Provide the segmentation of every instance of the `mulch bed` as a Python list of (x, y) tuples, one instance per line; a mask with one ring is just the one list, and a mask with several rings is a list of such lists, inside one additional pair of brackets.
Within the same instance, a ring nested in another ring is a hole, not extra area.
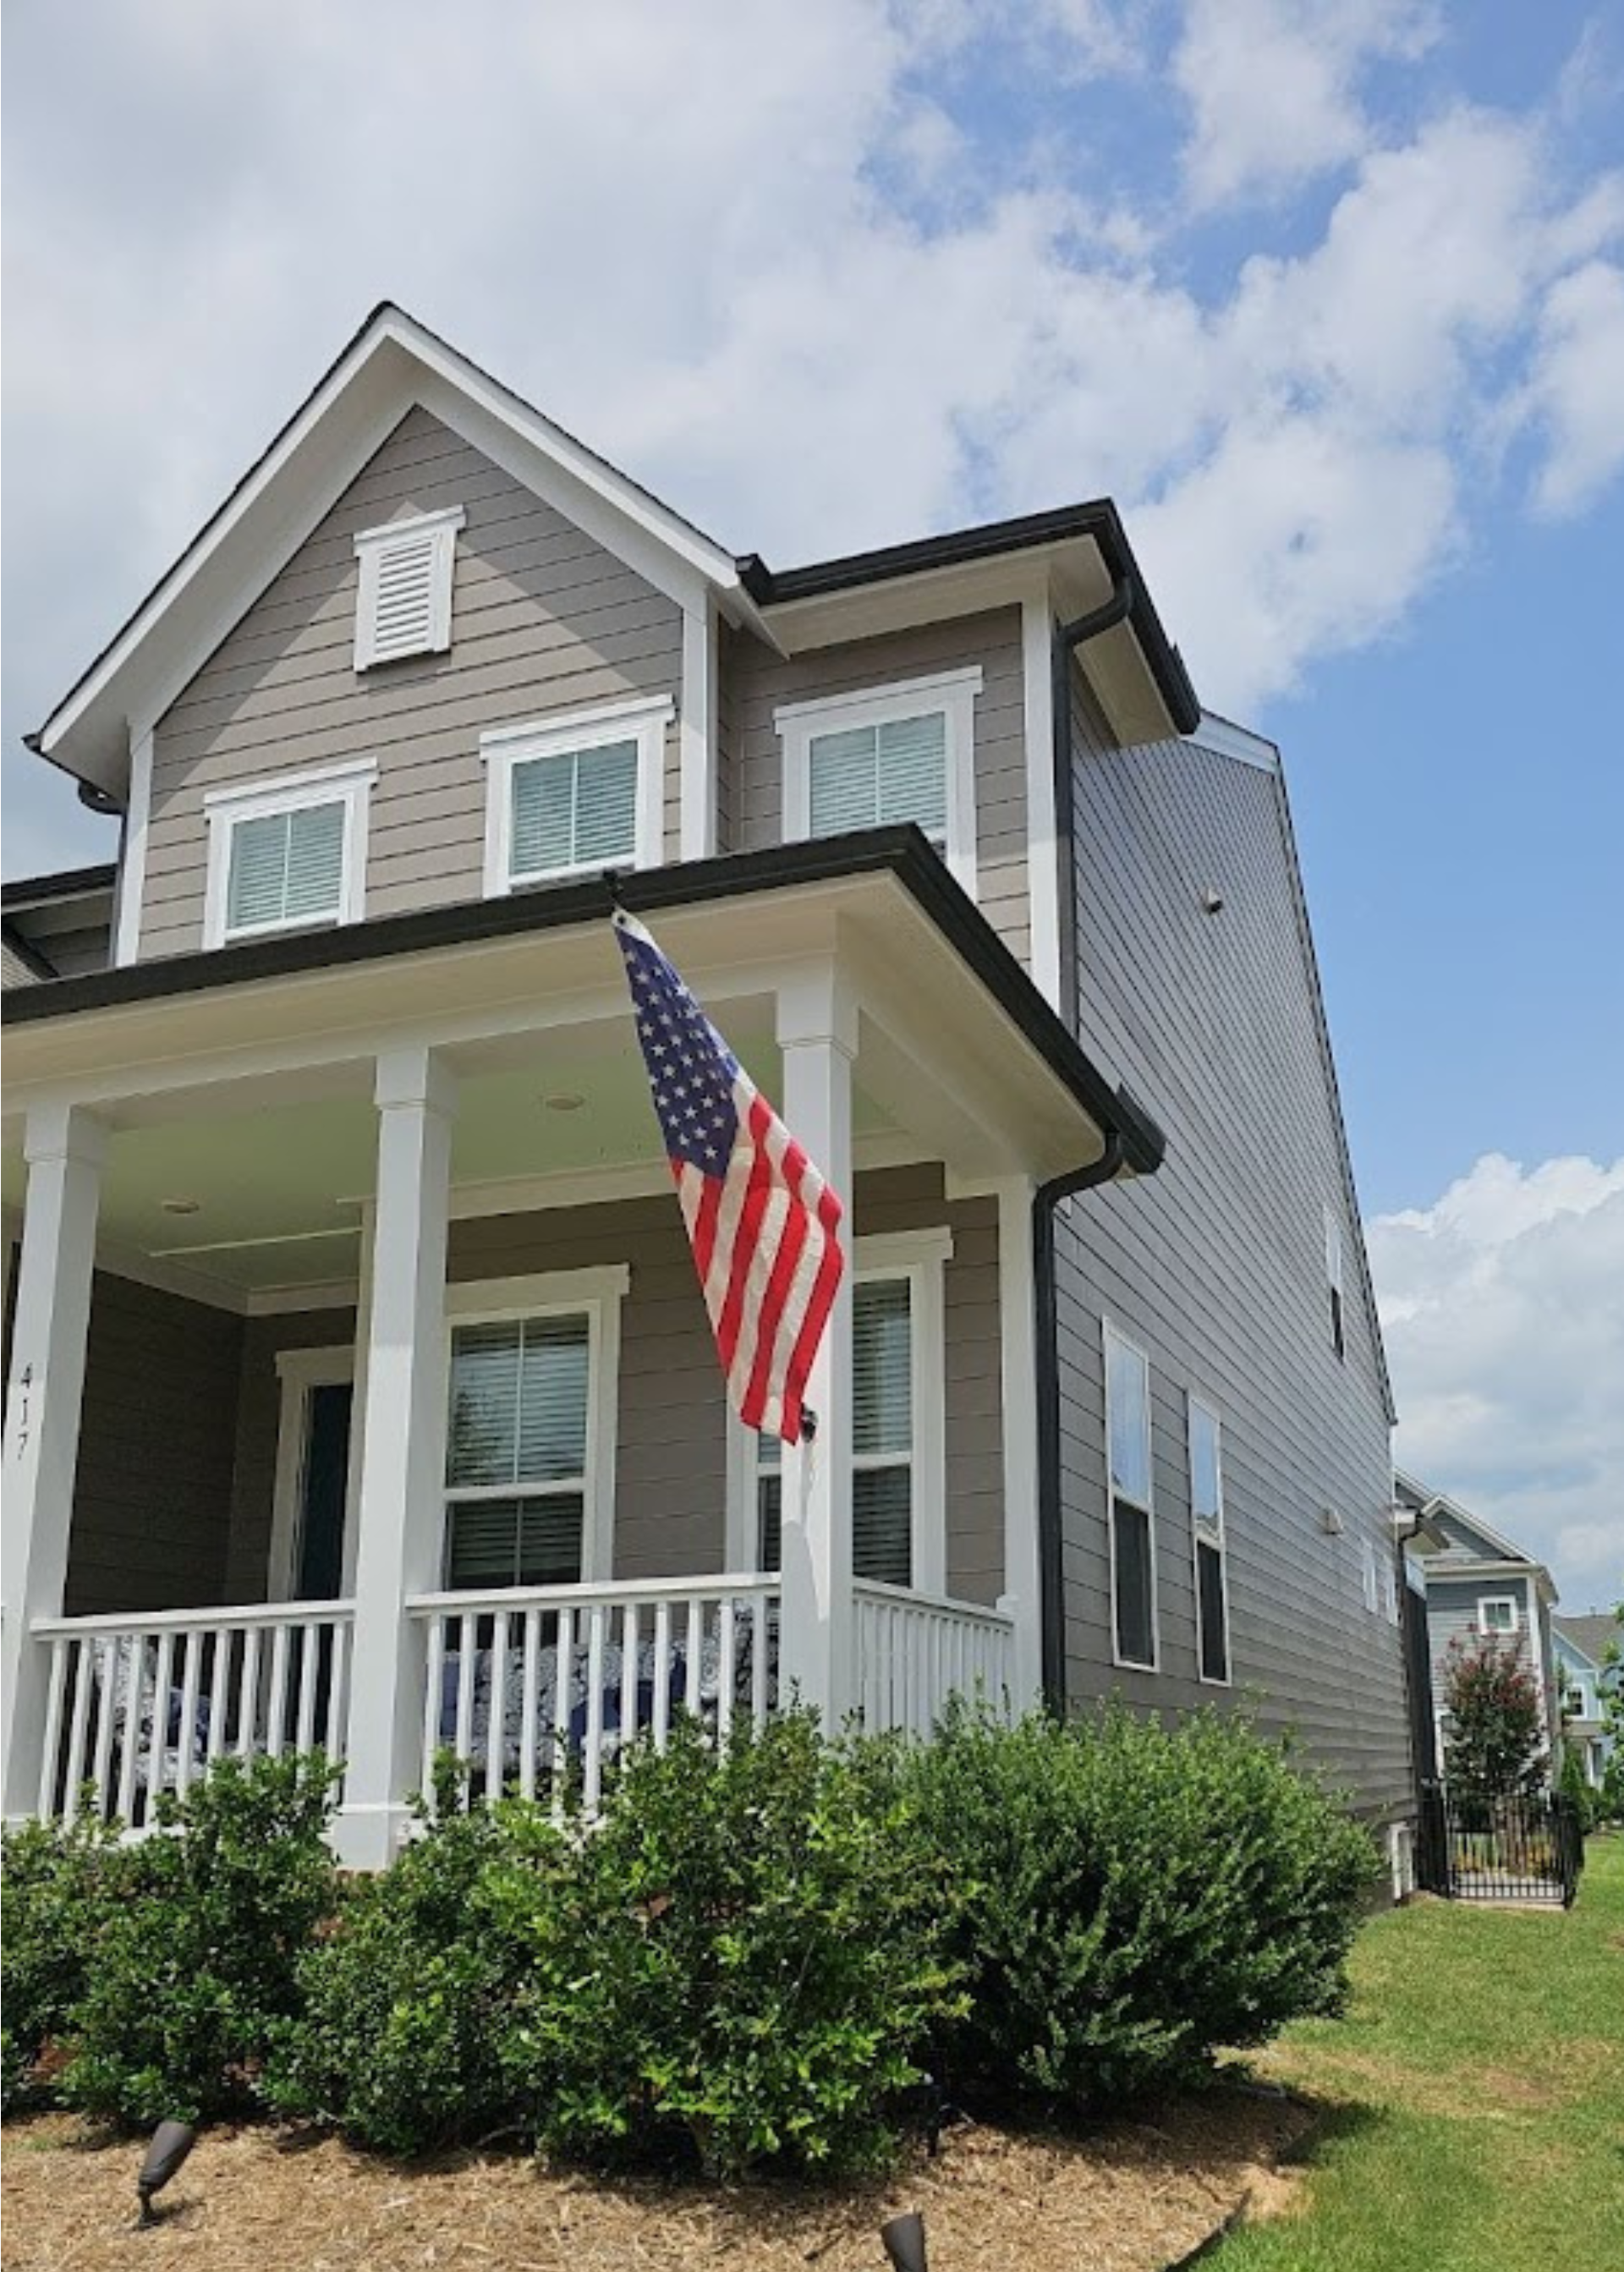
[(1250, 2199), (1278, 2194), (1277, 2161), (1308, 2128), (1309, 2111), (1291, 2099), (1225, 2089), (1074, 2138), (965, 2124), (947, 2133), (938, 2158), (919, 2157), (895, 2177), (865, 2189), (754, 2185), (726, 2189), (550, 2173), (520, 2155), (465, 2153), (407, 2167), (354, 2153), (333, 2138), (288, 2140), (266, 2126), (208, 2132), (160, 2202), (161, 2223), (145, 2236), (133, 2233), (141, 2141), (94, 2139), (71, 2116), (44, 2116), (7, 2126), (0, 2152), (4, 2189), (0, 2265), (11, 2272), (672, 2272), (721, 2259), (745, 2272), (872, 2272), (886, 2262), (877, 2228), (903, 2208), (923, 2211), (932, 2272), (1160, 2272), (1186, 2256)]

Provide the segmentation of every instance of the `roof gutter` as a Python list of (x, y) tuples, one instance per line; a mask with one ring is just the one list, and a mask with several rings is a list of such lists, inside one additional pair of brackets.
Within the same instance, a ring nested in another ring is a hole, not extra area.
[[(1033, 1199), (1033, 1273), (1037, 1375), (1037, 1507), (1041, 1594), (1041, 1660), (1044, 1698), (1049, 1709), (1059, 1715), (1066, 1708), (1064, 1565), (1064, 1520), (1060, 1471), (1060, 1401), (1055, 1219), (1061, 1202), (1113, 1181), (1125, 1167), (1141, 1174), (1155, 1172), (1164, 1153), (1160, 1139), (1152, 1152), (1131, 1145), (1122, 1124), (1109, 1129), (1100, 1159), (1038, 1186)], [(1051, 637), (1053, 752), (1059, 842), (1069, 852), (1073, 839), (1071, 783), (1070, 668), (1076, 648), (1129, 619), (1136, 601), (1136, 584), (1131, 567), (1118, 572), (1110, 598), (1079, 617), (1055, 624)], [(1073, 1035), (1077, 1029), (1078, 982), (1074, 896), (1066, 892), (1061, 901), (1064, 1022)]]

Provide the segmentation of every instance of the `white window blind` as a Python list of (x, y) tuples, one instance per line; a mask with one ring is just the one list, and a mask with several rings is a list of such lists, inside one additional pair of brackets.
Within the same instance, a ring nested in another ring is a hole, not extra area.
[(809, 743), (811, 833), (819, 837), (879, 825), (914, 821), (938, 842), (945, 839), (947, 812), (946, 713), (937, 710), (914, 716), (813, 735)]
[(229, 933), (339, 917), (342, 895), (346, 803), (342, 798), (296, 810), (242, 818), (231, 826), (225, 927)]
[(468, 1324), (453, 1334), (447, 1445), (448, 1584), (458, 1588), (573, 1581), (581, 1573), (589, 1394), (589, 1323), (584, 1315)]
[(635, 848), (640, 744), (634, 738), (590, 747), (550, 752), (514, 763), (511, 775), (510, 880), (519, 881), (632, 856)]

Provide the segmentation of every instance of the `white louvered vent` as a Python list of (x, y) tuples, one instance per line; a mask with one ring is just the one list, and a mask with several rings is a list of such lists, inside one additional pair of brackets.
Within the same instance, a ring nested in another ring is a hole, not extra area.
[(456, 534), (467, 518), (460, 507), (402, 520), (358, 534), (354, 545), (361, 564), (354, 666), (359, 671), (400, 658), (445, 650), (450, 646), (452, 589)]

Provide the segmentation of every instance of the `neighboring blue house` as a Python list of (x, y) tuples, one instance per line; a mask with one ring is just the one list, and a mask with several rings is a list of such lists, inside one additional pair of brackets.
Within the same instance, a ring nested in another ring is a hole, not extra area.
[(1612, 1614), (1591, 1614), (1587, 1616), (1555, 1618), (1552, 1620), (1558, 1693), (1568, 1741), (1579, 1753), (1589, 1786), (1599, 1789), (1613, 1744), (1602, 1722), (1602, 1696), (1620, 1684), (1620, 1670), (1617, 1661), (1608, 1661), (1608, 1648), (1620, 1638), (1620, 1624)]
[(1548, 1569), (1471, 1510), (1401, 1472), (1395, 1472), (1395, 1504), (1410, 1533), (1403, 1540), (1406, 1557), (1424, 1574), (1433, 1718), (1440, 1762), (1444, 1756), (1443, 1718), (1448, 1657), (1452, 1642), (1469, 1648), (1489, 1637), (1513, 1640), (1538, 1679), (1545, 1745), (1551, 1751), (1559, 1723), (1557, 1674), (1552, 1616), (1558, 1595)]

